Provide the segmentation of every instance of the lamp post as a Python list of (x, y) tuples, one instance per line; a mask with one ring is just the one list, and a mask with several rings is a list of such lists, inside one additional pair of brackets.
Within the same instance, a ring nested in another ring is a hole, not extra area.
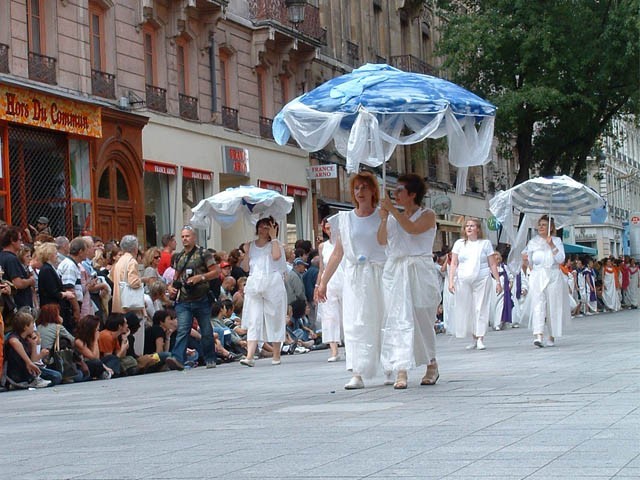
[(285, 4), (287, 9), (287, 13), (289, 22), (293, 24), (296, 29), (300, 23), (304, 22), (305, 8), (307, 1), (305, 0), (285, 0)]

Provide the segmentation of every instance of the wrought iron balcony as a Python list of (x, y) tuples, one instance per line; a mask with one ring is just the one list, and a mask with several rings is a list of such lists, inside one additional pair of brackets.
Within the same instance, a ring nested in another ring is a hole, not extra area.
[(432, 75), (436, 74), (435, 68), (426, 62), (412, 55), (391, 56), (391, 65), (404, 71)]
[(150, 85), (145, 85), (146, 93), (146, 104), (149, 109), (160, 112), (167, 112), (166, 89), (164, 89)]
[(28, 57), (28, 61), (29, 79), (53, 85), (57, 84), (56, 77), (56, 65), (57, 59), (33, 52), (29, 52)]
[(376, 55), (375, 59), (376, 63), (381, 64), (386, 64), (387, 62), (387, 61), (386, 57), (380, 56), (381, 55)]
[(5, 44), (0, 43), (0, 73), (9, 73), (9, 58), (8, 54), (9, 50), (9, 46)]
[(289, 22), (286, 5), (284, 0), (249, 0), (250, 13), (252, 21), (258, 24), (265, 22), (277, 21), (280, 25), (290, 28), (316, 40), (322, 44), (326, 43), (326, 30), (321, 27), (320, 20), (320, 13), (319, 8), (309, 4), (305, 5), (305, 16), (304, 21), (296, 26)]
[(105, 98), (115, 99), (115, 75), (97, 70), (92, 70), (92, 93), (93, 95)]
[(181, 94), (179, 94), (179, 105), (180, 117), (191, 120), (198, 120), (198, 100), (197, 98)]
[(272, 129), (273, 119), (266, 117), (259, 116), (260, 136), (263, 138), (273, 139), (273, 133)]
[(359, 46), (349, 40), (345, 41), (346, 45), (346, 60), (348, 64), (355, 67), (359, 66), (360, 61), (359, 56)]
[(227, 128), (234, 130), (239, 130), (238, 115), (238, 110), (226, 106), (222, 106), (221, 110), (222, 116), (222, 125)]

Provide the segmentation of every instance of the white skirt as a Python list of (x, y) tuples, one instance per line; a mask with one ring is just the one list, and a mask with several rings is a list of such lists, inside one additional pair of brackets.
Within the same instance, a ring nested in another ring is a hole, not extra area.
[(285, 338), (287, 298), (286, 291), (282, 274), (277, 272), (273, 272), (267, 275), (260, 274), (250, 275), (246, 281), (242, 321), (242, 327), (247, 329), (247, 341), (283, 342)]
[(367, 378), (371, 378), (380, 372), (381, 331), (384, 312), (384, 303), (382, 287), (382, 280), (383, 264), (366, 263), (356, 264), (345, 262), (343, 297), (343, 322), (345, 343), (346, 363), (346, 369)]
[(383, 280), (385, 299), (385, 316), (382, 334), (381, 362), (384, 371), (408, 370), (419, 365), (426, 365), (436, 357), (434, 327), (437, 308), (441, 300), (438, 277), (439, 273), (430, 256), (410, 256), (398, 258), (389, 258), (385, 264)]

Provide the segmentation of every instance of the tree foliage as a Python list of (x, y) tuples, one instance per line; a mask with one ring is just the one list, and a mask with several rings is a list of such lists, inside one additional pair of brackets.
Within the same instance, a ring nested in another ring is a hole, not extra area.
[(520, 168), (515, 183), (528, 179), (530, 167), (538, 166), (542, 175), (562, 172), (579, 179), (584, 175), (586, 160), (615, 115), (627, 113), (638, 114), (640, 109), (640, 0), (436, 0), (437, 11), (445, 20), (437, 52), (445, 61), (443, 67), (451, 79), (493, 102), (498, 108), (496, 120), (496, 134), (501, 141), (515, 142), (515, 150)]

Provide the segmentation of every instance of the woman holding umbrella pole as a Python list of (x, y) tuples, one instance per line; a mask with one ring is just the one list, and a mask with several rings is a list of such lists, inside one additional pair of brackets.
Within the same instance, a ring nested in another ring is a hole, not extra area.
[(439, 288), (439, 273), (433, 261), (432, 249), (436, 233), (436, 220), (434, 211), (420, 207), (426, 191), (424, 180), (414, 173), (399, 176), (395, 196), (396, 203), (404, 209), (401, 213), (387, 197), (382, 200), (380, 212), (381, 222), (377, 236), (379, 244), (387, 246), (388, 258), (384, 268), (383, 283), (385, 298), (385, 316), (382, 337), (381, 361), (384, 370), (396, 372), (395, 389), (407, 389), (407, 373), (410, 368), (420, 365), (428, 365), (421, 385), (434, 385), (439, 377), (436, 359), (436, 342), (434, 326), (437, 308), (441, 299)]
[(568, 286), (559, 266), (564, 262), (565, 254), (561, 239), (554, 235), (556, 231), (554, 221), (547, 215), (542, 215), (538, 221), (537, 226), (538, 235), (530, 240), (525, 251), (531, 270), (529, 281), (529, 293), (531, 301), (531, 320), (534, 337), (534, 345), (541, 347), (545, 346), (543, 342), (545, 321), (549, 330), (549, 337), (546, 346), (554, 346), (555, 337), (560, 337), (562, 333), (562, 326), (564, 319), (570, 317)]
[(382, 274), (386, 256), (384, 248), (378, 244), (376, 236), (381, 221), (377, 211), (379, 196), (379, 188), (376, 178), (369, 172), (361, 172), (351, 177), (350, 186), (352, 198), (356, 206), (354, 210), (347, 212), (341, 212), (331, 219), (331, 233), (336, 236), (334, 250), (326, 265), (318, 286), (317, 295), (319, 301), (326, 301), (327, 286), (344, 256), (343, 321), (347, 370), (352, 371), (352, 378), (344, 387), (348, 390), (364, 388), (363, 377), (372, 377), (379, 371), (381, 332), (384, 310), (383, 299)]
[(465, 338), (470, 332), (473, 336), (473, 342), (466, 348), (482, 350), (486, 348), (483, 341), (486, 333), (489, 317), (491, 287), (490, 274), (496, 281), (496, 293), (500, 294), (503, 290), (497, 268), (492, 246), (489, 240), (484, 239), (480, 221), (474, 218), (468, 218), (465, 222), (462, 238), (456, 241), (452, 250), (452, 259), (449, 274), (449, 291), (455, 294), (455, 320), (456, 324), (455, 333), (458, 338)]
[(241, 268), (250, 273), (246, 284), (242, 320), (242, 327), (247, 329), (247, 356), (239, 362), (248, 367), (254, 367), (254, 356), (259, 340), (270, 342), (273, 347), (272, 365), (280, 365), (280, 347), (285, 338), (285, 319), (287, 311), (287, 300), (283, 274), (286, 270), (284, 250), (277, 238), (278, 232), (278, 225), (272, 216), (258, 220), (256, 227), (257, 240), (244, 244), (245, 256), (241, 263)]

